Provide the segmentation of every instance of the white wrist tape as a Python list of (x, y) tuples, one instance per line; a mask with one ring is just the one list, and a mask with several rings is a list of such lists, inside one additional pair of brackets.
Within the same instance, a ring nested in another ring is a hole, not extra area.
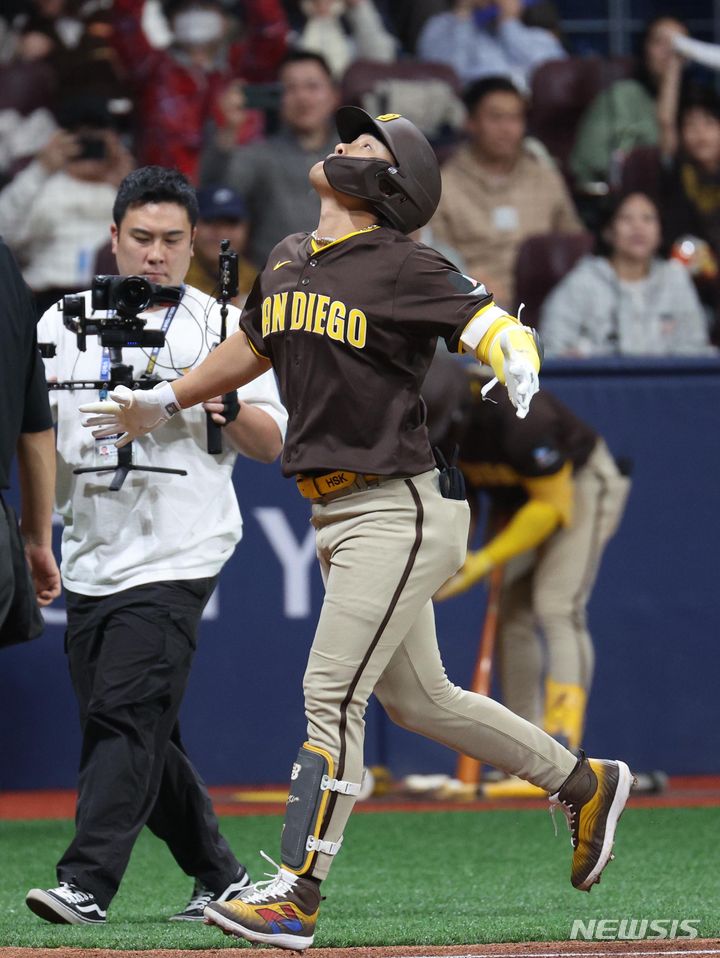
[(513, 319), (505, 310), (493, 304), (484, 308), (474, 316), (465, 328), (460, 338), (460, 342), (475, 356), (478, 346), (493, 324), (498, 320), (505, 317)]
[(167, 416), (169, 418), (182, 410), (175, 396), (171, 383), (164, 381), (155, 386), (153, 391), (157, 393), (158, 399), (160, 404)]

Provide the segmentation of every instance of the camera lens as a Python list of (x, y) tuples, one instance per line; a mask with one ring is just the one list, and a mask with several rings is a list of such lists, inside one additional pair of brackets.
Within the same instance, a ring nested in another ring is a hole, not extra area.
[(116, 296), (117, 308), (135, 314), (143, 311), (151, 304), (152, 294), (151, 283), (140, 276), (129, 276), (118, 285)]

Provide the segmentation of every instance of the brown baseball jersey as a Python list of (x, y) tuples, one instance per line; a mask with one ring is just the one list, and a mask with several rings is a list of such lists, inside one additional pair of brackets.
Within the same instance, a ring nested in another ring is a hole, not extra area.
[(420, 390), (439, 337), (443, 337), (451, 351), (457, 351), (461, 334), (476, 312), (493, 301), (485, 287), (462, 274), (437, 252), (392, 229), (372, 226), (319, 249), (308, 234), (291, 234), (275, 248), (249, 296), (241, 322), (254, 351), (272, 361), (289, 418), (282, 463), (284, 474), (318, 474), (337, 469), (388, 476), (414, 476), (434, 467)]
[(585, 465), (598, 440), (598, 434), (550, 392), (542, 390), (534, 397), (528, 416), (520, 421), (504, 390), (497, 388), (490, 393), (494, 402), (477, 398), (469, 407), (460, 437), (460, 464), (470, 485), (488, 492), (497, 504), (507, 508), (516, 507), (528, 498), (524, 490), (524, 481), (557, 474), (567, 462), (575, 473)]

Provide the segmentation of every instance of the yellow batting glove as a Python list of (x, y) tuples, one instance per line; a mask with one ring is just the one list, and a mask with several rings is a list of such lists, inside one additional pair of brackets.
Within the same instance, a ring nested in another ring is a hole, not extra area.
[(484, 548), (480, 550), (468, 552), (464, 564), (438, 591), (434, 597), (435, 601), (442, 601), (464, 593), (489, 573), (493, 565)]

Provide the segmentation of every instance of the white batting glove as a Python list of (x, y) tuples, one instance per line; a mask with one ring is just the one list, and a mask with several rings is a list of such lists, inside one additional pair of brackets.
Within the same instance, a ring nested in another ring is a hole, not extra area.
[(161, 382), (151, 390), (130, 390), (126, 385), (119, 385), (109, 395), (109, 399), (81, 405), (80, 412), (98, 414), (91, 416), (83, 421), (83, 426), (90, 428), (95, 427), (92, 434), (95, 439), (123, 433), (115, 443), (119, 449), (137, 437), (148, 433), (171, 418), (180, 408), (170, 383)]
[(539, 389), (539, 378), (529, 354), (522, 349), (515, 348), (511, 345), (507, 331), (503, 331), (500, 335), (500, 345), (505, 359), (504, 368), (506, 388), (511, 401), (516, 409), (517, 418), (525, 418), (529, 411), (531, 399)]

